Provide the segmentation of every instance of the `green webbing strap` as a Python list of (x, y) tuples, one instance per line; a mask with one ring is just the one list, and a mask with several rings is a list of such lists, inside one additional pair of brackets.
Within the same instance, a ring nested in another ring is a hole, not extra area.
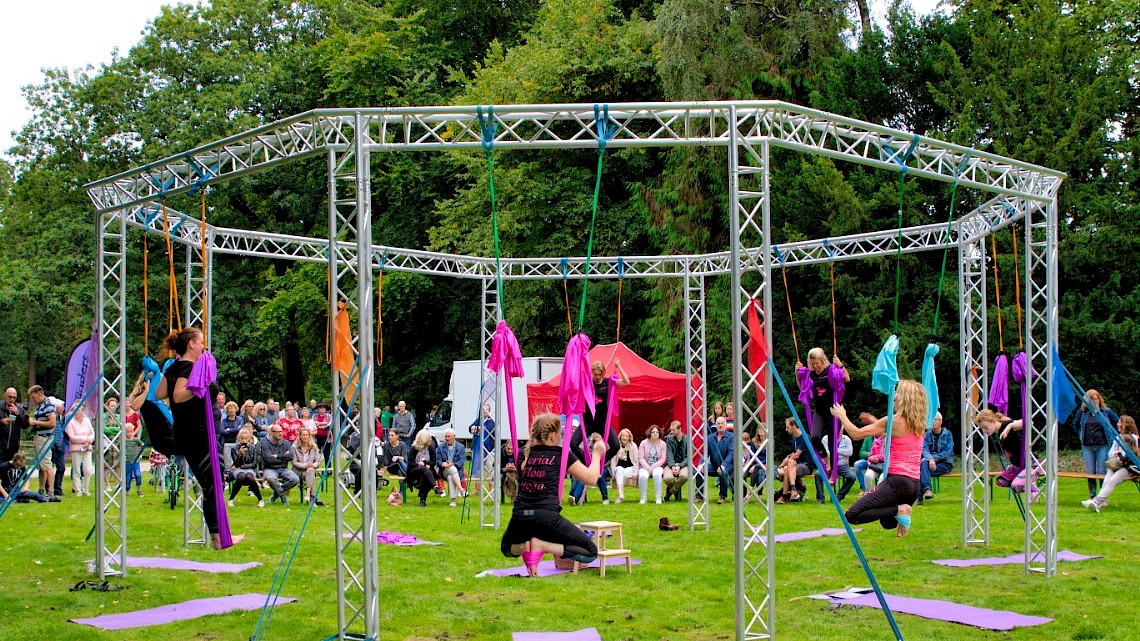
[(608, 105), (603, 105), (601, 109), (595, 103), (594, 111), (599, 152), (598, 157), (595, 187), (594, 191), (590, 227), (585, 266), (583, 288), (580, 304), (578, 323), (579, 329), (583, 328), (589, 278), (589, 271), (591, 260), (596, 218), (599, 202), (600, 188), (606, 144), (613, 135), (616, 127), (610, 123), (608, 112)]
[(945, 279), (950, 237), (953, 224), (957, 189), (960, 183), (961, 173), (970, 157), (970, 152), (965, 152), (955, 172), (955, 178), (952, 189), (950, 205), (946, 228), (947, 242), (943, 252), (941, 272), (936, 300), (936, 309), (931, 331), (931, 343), (936, 338), (938, 322), (940, 314), (941, 296)]
[[(275, 575), (258, 620), (254, 634), (250, 637), (250, 641), (260, 641), (266, 633), (272, 613), (277, 603), (303, 536), (316, 505), (316, 501), (310, 501), (308, 509), (299, 523), (295, 521), (286, 543)], [(337, 406), (346, 407), (334, 432), (333, 446), (330, 451), (330, 455), (336, 455), (347, 419), (346, 418), (355, 404), (362, 385), (356, 385), (351, 397), (345, 406), (345, 389), (337, 400)], [(319, 495), (324, 488), (328, 475), (328, 461), (322, 473), (314, 496)], [(347, 380), (351, 381), (359, 366), (359, 356), (348, 373)], [(361, 468), (363, 471), (363, 454), (362, 452)]]
[(906, 176), (909, 170), (906, 163), (910, 159), (918, 145), (920, 137), (916, 134), (911, 143), (901, 157), (897, 154), (888, 154), (888, 157), (900, 166), (900, 180), (898, 214), (898, 231), (896, 261), (896, 289), (894, 305), (893, 333), (899, 334), (898, 314), (901, 289), (901, 263), (903, 210)]
[(499, 320), (502, 320), (503, 294), (499, 227), (497, 216), (496, 197), (493, 176), (493, 145), (497, 129), (497, 122), (494, 118), (493, 111), (493, 106), (488, 106), (486, 116), (484, 116), (482, 107), (477, 107), (477, 118), (479, 122), (481, 137), (481, 144), (486, 156), (487, 162), (493, 233), (493, 238), (496, 266), (496, 280), (498, 300)]

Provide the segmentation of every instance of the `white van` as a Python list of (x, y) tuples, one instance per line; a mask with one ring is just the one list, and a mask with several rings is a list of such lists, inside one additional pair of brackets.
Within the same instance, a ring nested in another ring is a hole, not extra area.
[[(428, 425), (429, 431), (442, 443), (444, 430), (450, 427), (455, 430), (457, 438), (469, 443), (471, 438), (470, 426), (481, 419), (481, 387), (483, 379), (480, 360), (454, 362), (448, 394), (439, 404), (439, 410), (434, 421)], [(560, 373), (563, 359), (559, 357), (523, 357), (524, 377), (513, 379), (515, 413), (519, 440), (529, 439), (529, 428), (526, 384), (548, 379)], [(492, 418), (497, 407), (501, 424), (501, 440), (506, 441), (510, 435), (507, 411), (505, 386), (499, 385), (497, 399), (492, 402)]]

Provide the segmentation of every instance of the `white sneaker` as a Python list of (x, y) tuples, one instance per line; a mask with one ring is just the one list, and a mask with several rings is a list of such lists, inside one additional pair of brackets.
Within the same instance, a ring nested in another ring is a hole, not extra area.
[(1101, 507), (1095, 499), (1091, 499), (1085, 500), (1081, 502), (1084, 507), (1091, 509), (1095, 512), (1099, 513)]
[(611, 502), (607, 499), (606, 499), (604, 500), (603, 501), (603, 505), (609, 505), (610, 503)]
[(457, 505), (457, 501), (454, 499), (452, 499), (449, 503), (449, 507), (456, 507)]
[(264, 506), (264, 502), (263, 500), (259, 500), (257, 504), (258, 509), (259, 508), (263, 508)]
[(643, 505), (647, 503), (647, 499), (642, 497), (638, 503)]
[(229, 502), (228, 500), (227, 506), (231, 508), (235, 507), (234, 501), (230, 500)]
[(616, 499), (615, 504), (619, 504), (623, 502), (624, 498), (625, 497), (620, 497)]
[(662, 499), (656, 499), (655, 503), (659, 505), (663, 503)]

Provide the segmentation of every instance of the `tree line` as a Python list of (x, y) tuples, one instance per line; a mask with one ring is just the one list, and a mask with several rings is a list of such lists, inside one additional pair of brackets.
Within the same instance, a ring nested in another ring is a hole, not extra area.
[[(880, 21), (871, 21), (866, 3), (831, 0), (498, 0), (215, 0), (207, 5), (165, 6), (129, 51), (98, 67), (46, 70), (43, 83), (24, 89), (35, 116), (17, 133), (12, 164), (0, 163), (0, 381), (59, 385), (70, 349), (89, 332), (94, 314), (95, 216), (82, 184), (274, 120), (317, 107), (779, 99), (1059, 169), (1068, 175), (1060, 194), (1060, 352), (1077, 377), (1125, 413), (1140, 400), (1124, 375), (1137, 355), (1140, 270), (1130, 258), (1139, 249), (1137, 135), (1140, 124), (1140, 2), (1085, 3), (1001, 0), (958, 0), (925, 17), (895, 2)], [(325, 269), (286, 261), (217, 257), (212, 315), (221, 379), (231, 397), (327, 398)], [(729, 243), (725, 149), (616, 149), (605, 157), (594, 255), (628, 256), (722, 251)], [(488, 256), (492, 251), (486, 160), (478, 153), (384, 154), (372, 160), (373, 239), (380, 244)], [(445, 395), (451, 361), (478, 357), (479, 289), (475, 282), (390, 272), (383, 277), (384, 362), (376, 371), (378, 403), (404, 399), (421, 409)], [(564, 256), (585, 254), (597, 152), (496, 151), (495, 172), (503, 256)], [(776, 149), (771, 176), (773, 243), (894, 228), (900, 197), (896, 173)], [(327, 237), (326, 167), (308, 159), (216, 186), (207, 197), (211, 221), (222, 226)], [(855, 376), (852, 402), (867, 408), (883, 404), (870, 393), (869, 370), (890, 326), (895, 293), (893, 258), (836, 263), (835, 342)], [(661, 279), (623, 282), (621, 339), (658, 366), (683, 371), (682, 283)], [(508, 282), (504, 312), (528, 355), (561, 355), (567, 335), (561, 282)], [(901, 373), (917, 377), (923, 346), (931, 334), (942, 256), (933, 252), (902, 257)], [(143, 339), (142, 237), (129, 238), (128, 359), (159, 346), (167, 321), (165, 245), (149, 238), (149, 337)], [(830, 265), (790, 269), (787, 280), (800, 347), (832, 345)], [(730, 296), (727, 277), (708, 279), (708, 380), (711, 398), (728, 398), (731, 381)], [(958, 285), (953, 251), (941, 300), (939, 375), (947, 418), (958, 414)], [(996, 236), (1003, 305), (998, 309), (990, 281), (990, 350), (998, 351), (997, 314), (1002, 314), (1006, 350), (1017, 344), (1012, 231)], [(903, 225), (945, 222), (950, 206), (949, 185), (910, 179), (903, 197)], [(584, 329), (598, 343), (617, 337), (618, 283), (592, 283)], [(781, 281), (774, 281), (773, 351), (789, 383), (795, 355)], [(962, 188), (955, 211), (964, 213), (987, 197)], [(198, 197), (180, 196), (168, 203), (181, 211), (198, 212)], [(574, 306), (582, 283), (571, 283), (567, 292)]]

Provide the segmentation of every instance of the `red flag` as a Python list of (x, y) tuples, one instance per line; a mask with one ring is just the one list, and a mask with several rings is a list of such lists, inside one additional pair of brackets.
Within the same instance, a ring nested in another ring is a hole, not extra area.
[(356, 358), (356, 353), (353, 347), (353, 338), (350, 330), (348, 313), (344, 302), (338, 300), (338, 307), (334, 319), (334, 330), (331, 368), (340, 375), (341, 390), (346, 399), (352, 397), (348, 390), (350, 372), (352, 375), (352, 386), (359, 383), (359, 371), (353, 372)]
[(763, 407), (765, 398), (764, 379), (757, 376), (768, 359), (768, 350), (763, 326), (760, 321), (758, 312), (759, 308), (759, 302), (752, 298), (748, 308), (747, 315), (747, 322), (749, 338), (746, 348), (748, 355), (748, 365), (750, 373), (754, 379), (757, 398), (757, 408)]

